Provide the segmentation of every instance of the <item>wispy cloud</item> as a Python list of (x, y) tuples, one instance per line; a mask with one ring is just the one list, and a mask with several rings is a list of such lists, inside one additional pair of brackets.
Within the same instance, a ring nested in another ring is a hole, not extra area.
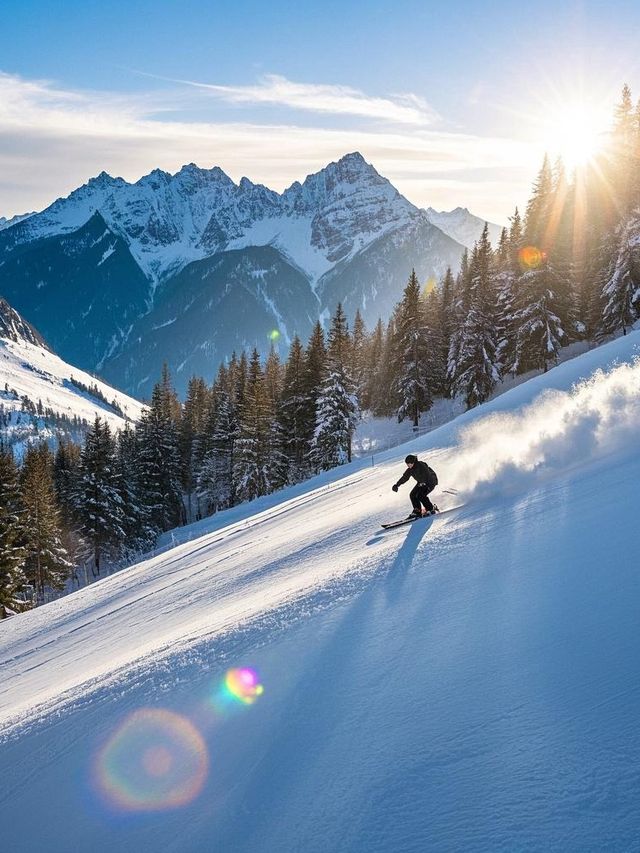
[[(357, 149), (417, 205), (441, 207), (469, 206), (479, 214), (502, 221), (528, 187), (539, 158), (525, 146), (512, 140), (444, 132), (432, 127), (399, 125), (374, 127), (354, 116), (349, 128), (337, 127), (203, 120), (187, 121), (178, 109), (189, 90), (175, 88), (123, 95), (118, 93), (68, 90), (49, 81), (35, 81), (0, 73), (0, 215), (7, 216), (47, 206), (57, 196), (64, 195), (103, 169), (133, 181), (157, 166), (171, 172), (192, 161), (204, 167), (219, 165), (236, 181), (244, 174), (279, 191), (348, 152)], [(211, 99), (195, 95), (200, 115), (210, 114)], [(508, 178), (499, 189), (494, 171), (506, 172)]]
[(319, 113), (364, 117), (392, 123), (418, 125), (431, 125), (440, 118), (425, 100), (414, 94), (402, 94), (384, 98), (370, 96), (359, 90), (346, 86), (295, 82), (278, 75), (264, 75), (256, 85), (242, 86), (225, 86), (186, 80), (178, 81), (203, 90), (214, 96), (230, 103), (255, 105), (266, 104)]

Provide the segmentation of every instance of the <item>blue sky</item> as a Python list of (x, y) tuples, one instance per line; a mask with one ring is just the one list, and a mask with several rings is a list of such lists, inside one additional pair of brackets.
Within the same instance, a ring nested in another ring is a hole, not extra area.
[(103, 169), (133, 181), (157, 166), (173, 171), (191, 160), (204, 167), (220, 165), (235, 181), (244, 175), (280, 190), (350, 150), (359, 150), (414, 203), (443, 209), (461, 205), (495, 221), (504, 221), (516, 204), (523, 205), (545, 149), (557, 154), (576, 142), (553, 130), (579, 107), (603, 133), (624, 82), (639, 96), (636, 35), (640, 27), (640, 7), (630, 2), (557, 4), (543, 0), (533, 6), (501, 2), (325, 2), (162, 2), (3, 0), (0, 10), (0, 217), (41, 208)]

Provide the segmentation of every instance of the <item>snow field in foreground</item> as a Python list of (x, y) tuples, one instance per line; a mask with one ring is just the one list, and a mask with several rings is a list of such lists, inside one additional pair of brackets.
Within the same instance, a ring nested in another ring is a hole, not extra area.
[[(0, 816), (20, 830), (11, 837), (12, 851), (68, 851), (342, 851), (388, 853), (436, 850), (632, 850), (640, 834), (640, 693), (638, 686), (640, 577), (637, 557), (640, 397), (637, 334), (563, 365), (422, 438), (377, 457), (375, 468), (363, 462), (174, 533), (178, 546), (67, 598), (12, 620), (0, 629), (2, 759), (9, 771), (0, 782)], [(443, 488), (455, 487), (460, 494), (435, 496), (450, 512), (388, 533), (379, 530), (378, 521), (403, 515), (408, 507), (408, 484), (397, 496), (390, 491), (410, 450), (433, 462)], [(244, 702), (258, 683), (263, 691)]]

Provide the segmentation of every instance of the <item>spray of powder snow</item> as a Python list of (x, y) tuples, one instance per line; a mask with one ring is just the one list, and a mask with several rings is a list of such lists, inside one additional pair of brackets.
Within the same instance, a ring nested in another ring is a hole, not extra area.
[(446, 481), (456, 485), (465, 501), (519, 493), (577, 465), (616, 453), (637, 452), (640, 447), (640, 358), (630, 364), (621, 364), (607, 372), (599, 371), (567, 392), (552, 390), (546, 391), (531, 404), (520, 411), (487, 416), (461, 431), (459, 446), (453, 449), (445, 471)]

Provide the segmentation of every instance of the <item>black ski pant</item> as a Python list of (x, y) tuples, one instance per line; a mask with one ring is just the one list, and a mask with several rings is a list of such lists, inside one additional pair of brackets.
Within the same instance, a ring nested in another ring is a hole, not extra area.
[(410, 499), (414, 510), (421, 511), (421, 503), (429, 513), (433, 511), (433, 505), (428, 496), (431, 491), (436, 487), (418, 483), (410, 492)]

